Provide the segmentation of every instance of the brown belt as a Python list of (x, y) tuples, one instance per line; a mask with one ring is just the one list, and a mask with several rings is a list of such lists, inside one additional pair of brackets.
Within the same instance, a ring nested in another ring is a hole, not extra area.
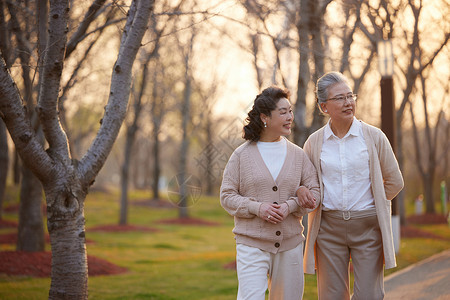
[(350, 211), (332, 210), (322, 211), (323, 216), (346, 220), (350, 220), (352, 218), (358, 219), (377, 215), (376, 210), (377, 209), (373, 208), (372, 209), (360, 211)]

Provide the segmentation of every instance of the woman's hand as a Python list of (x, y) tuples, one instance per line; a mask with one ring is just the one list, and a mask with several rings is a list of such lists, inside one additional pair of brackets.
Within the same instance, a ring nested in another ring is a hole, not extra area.
[(296, 193), (298, 200), (300, 206), (304, 208), (313, 209), (314, 209), (316, 204), (316, 200), (313, 196), (309, 189), (303, 186), (302, 186), (297, 189)]
[(281, 206), (277, 204), (268, 203), (264, 203), (260, 205), (259, 213), (259, 217), (264, 220), (268, 222), (273, 224), (277, 224), (280, 222), (282, 222), (285, 217), (285, 216), (282, 211)]
[(287, 203), (284, 203), (280, 205), (280, 211), (283, 215), (283, 219), (286, 219), (289, 214), (289, 207)]

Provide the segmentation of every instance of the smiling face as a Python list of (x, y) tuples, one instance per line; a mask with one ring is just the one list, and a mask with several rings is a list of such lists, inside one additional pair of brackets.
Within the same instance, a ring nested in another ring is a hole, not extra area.
[(275, 110), (271, 111), (271, 116), (266, 116), (265, 114), (261, 114), (261, 119), (263, 123), (266, 122), (267, 126), (263, 130), (261, 136), (260, 141), (265, 142), (271, 142), (278, 141), (281, 136), (285, 136), (290, 134), (291, 132), (292, 123), (294, 118), (291, 106), (289, 100), (285, 98), (281, 98), (277, 103)]
[[(348, 97), (345, 101), (328, 100), (325, 102), (320, 104), (322, 111), (330, 116), (332, 122), (336, 124), (341, 123), (341, 124), (350, 122), (351, 123), (355, 114), (356, 105), (355, 101)], [(329, 87), (328, 92), (328, 99), (334, 98), (338, 96), (346, 96), (352, 94), (352, 91), (349, 86), (345, 83), (341, 82)]]

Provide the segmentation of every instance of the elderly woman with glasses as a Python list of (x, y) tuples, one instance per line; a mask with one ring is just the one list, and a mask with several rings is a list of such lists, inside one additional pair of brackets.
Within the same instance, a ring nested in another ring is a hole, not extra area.
[(398, 164), (388, 140), (382, 131), (355, 118), (356, 102), (357, 96), (353, 92), (345, 76), (338, 72), (330, 72), (318, 79), (316, 93), (319, 107), (323, 113), (329, 116), (329, 122), (310, 136), (304, 145), (304, 149), (318, 172), (321, 193), (320, 202), (316, 210), (308, 214), (308, 230), (304, 260), (304, 271), (313, 275), (317, 269), (318, 295), (319, 299), (350, 299), (349, 276), (349, 267), (351, 258), (354, 272), (354, 293), (351, 299), (384, 299), (383, 262), (386, 269), (396, 267), (396, 263), (391, 224), (391, 201), (403, 187), (403, 179)]

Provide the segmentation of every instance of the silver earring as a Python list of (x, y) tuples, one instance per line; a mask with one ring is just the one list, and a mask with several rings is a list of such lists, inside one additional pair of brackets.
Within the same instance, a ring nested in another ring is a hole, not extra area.
[(327, 110), (324, 110), (324, 112), (327, 112)]
[(267, 124), (268, 123), (264, 122), (264, 127), (267, 128)]

